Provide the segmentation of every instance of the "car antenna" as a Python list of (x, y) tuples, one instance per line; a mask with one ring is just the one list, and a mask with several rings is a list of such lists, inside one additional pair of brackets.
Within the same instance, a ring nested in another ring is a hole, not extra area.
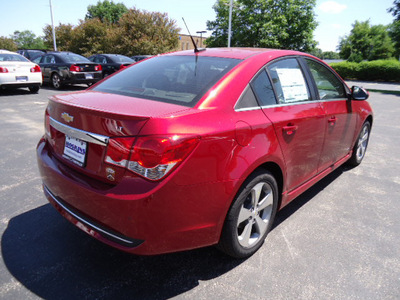
[(190, 37), (194, 47), (194, 52), (197, 53), (203, 51), (207, 50), (204, 48), (200, 48), (200, 50), (197, 46), (197, 45), (194, 40), (193, 37), (190, 32), (184, 18), (182, 16), (182, 19), (185, 25)]

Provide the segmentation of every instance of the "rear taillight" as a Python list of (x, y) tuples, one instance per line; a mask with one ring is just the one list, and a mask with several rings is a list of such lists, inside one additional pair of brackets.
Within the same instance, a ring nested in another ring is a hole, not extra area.
[(30, 69), (30, 72), (34, 73), (37, 72), (41, 72), (41, 69), (39, 65), (36, 65)]
[(73, 72), (80, 72), (82, 71), (81, 67), (80, 67), (76, 65), (71, 65), (70, 67), (70, 71)]
[(105, 161), (108, 163), (122, 167), (126, 167), (127, 166), (131, 151), (134, 140), (134, 138), (110, 138), (108, 143), (106, 156)]
[(4, 67), (0, 67), (0, 73), (8, 73), (8, 69)]
[(175, 135), (166, 137), (157, 136), (143, 137), (138, 137), (135, 142), (133, 147), (129, 148), (133, 143), (133, 138), (124, 138), (110, 139), (108, 147), (105, 162), (127, 168), (129, 170), (150, 180), (159, 180), (166, 176), (173, 168), (178, 166), (194, 149), (199, 142), (199, 138)]
[(126, 68), (128, 66), (124, 65), (120, 65), (120, 69), (119, 67), (120, 70)]
[(102, 71), (102, 66), (101, 65), (97, 65), (94, 67), (95, 71)]

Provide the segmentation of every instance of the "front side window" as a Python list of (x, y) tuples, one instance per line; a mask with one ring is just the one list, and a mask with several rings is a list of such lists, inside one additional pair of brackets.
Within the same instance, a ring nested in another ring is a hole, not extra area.
[(327, 68), (321, 64), (315, 61), (310, 59), (306, 59), (306, 63), (310, 69), (318, 90), (320, 99), (323, 100), (331, 99), (346, 98), (346, 95), (344, 87), (341, 81)]
[(103, 92), (148, 99), (193, 107), (202, 96), (220, 79), (242, 60), (224, 58), (196, 56), (160, 56), (139, 63), (132, 66), (99, 84), (92, 90)]
[(274, 86), (279, 103), (283, 104), (307, 101), (311, 99), (310, 93), (304, 76), (297, 59), (293, 58), (288, 59), (280, 60), (269, 65), (268, 70)]
[(48, 64), (54, 64), (56, 63), (55, 58), (53, 55), (47, 55), (49, 56), (45, 56), (43, 59), (43, 63)]

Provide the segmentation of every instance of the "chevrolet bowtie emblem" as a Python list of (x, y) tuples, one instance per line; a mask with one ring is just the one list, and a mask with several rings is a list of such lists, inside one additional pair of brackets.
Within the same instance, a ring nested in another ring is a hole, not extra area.
[(73, 121), (74, 117), (70, 115), (69, 114), (64, 112), (64, 113), (61, 114), (61, 118), (65, 120), (65, 122), (66, 122), (68, 123)]

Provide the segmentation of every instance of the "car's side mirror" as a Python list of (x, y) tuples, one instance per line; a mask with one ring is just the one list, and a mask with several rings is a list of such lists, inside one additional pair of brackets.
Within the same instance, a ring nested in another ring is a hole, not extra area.
[(351, 98), (354, 100), (364, 100), (368, 99), (369, 95), (368, 91), (365, 89), (361, 87), (355, 86), (354, 85), (351, 89)]

